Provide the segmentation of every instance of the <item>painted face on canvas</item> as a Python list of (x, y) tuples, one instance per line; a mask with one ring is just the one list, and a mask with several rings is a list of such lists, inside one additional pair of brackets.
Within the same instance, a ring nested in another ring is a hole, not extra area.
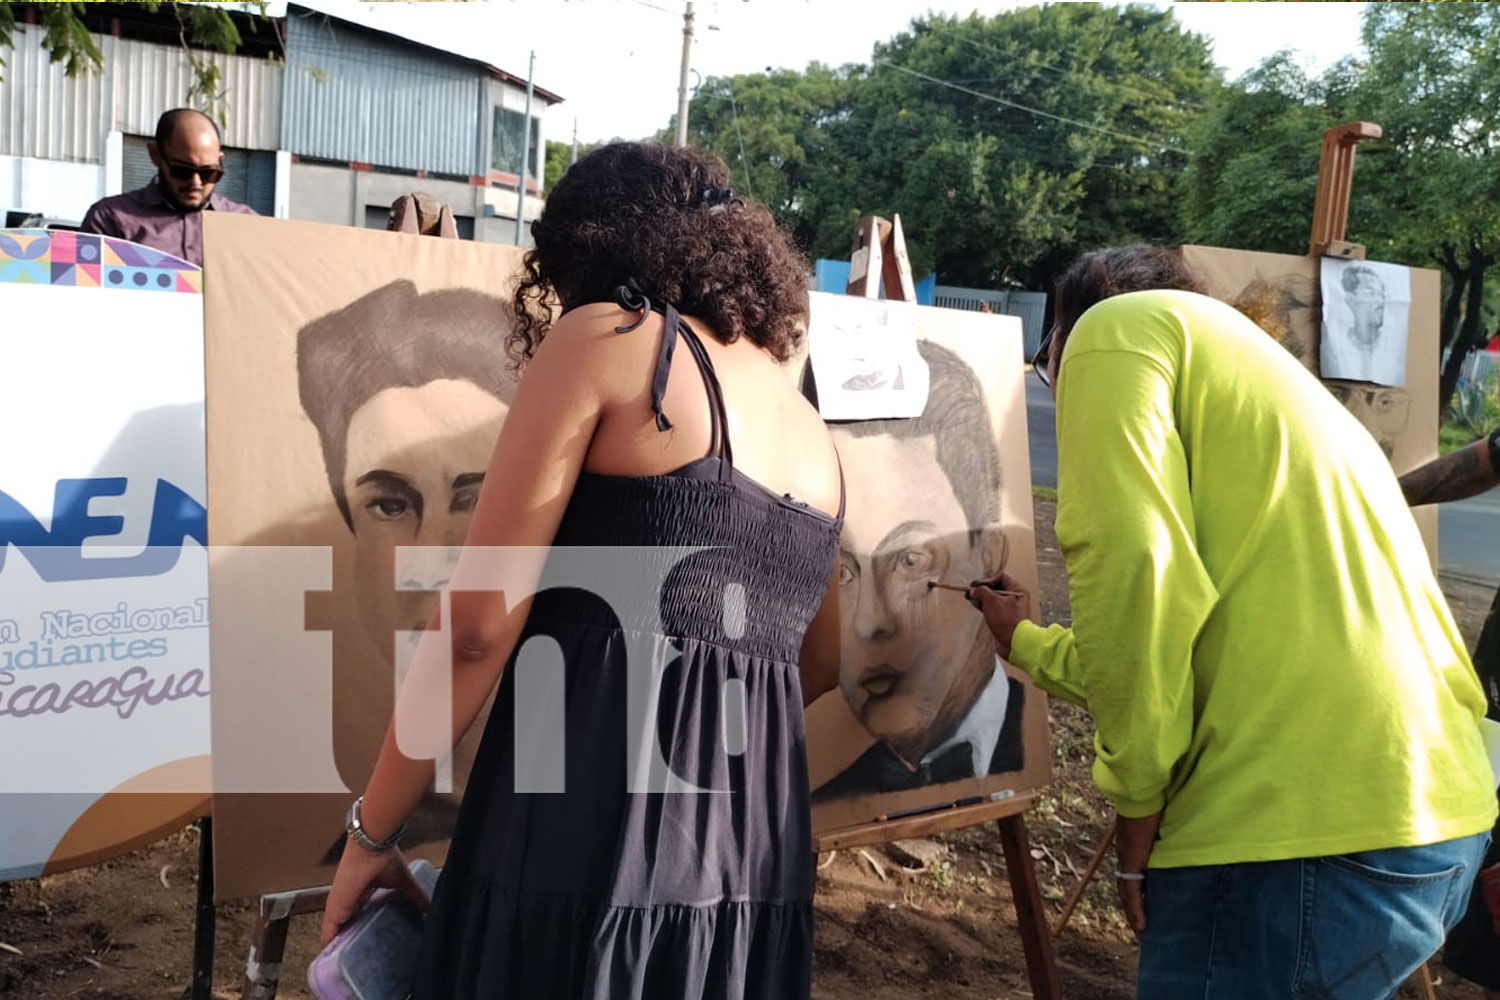
[[(362, 621), (379, 649), (389, 649), (395, 631), (424, 629), (436, 595), (422, 592), (401, 593), (396, 590), (395, 549), (400, 546), (458, 546), (463, 542), (491, 452), (508, 409), (507, 405), (466, 380), (441, 379), (416, 387), (394, 387), (379, 391), (353, 413), (347, 431), (347, 458), (343, 479), (354, 532), (356, 596)], [(442, 581), (412, 581), (429, 588)]]
[(912, 766), (957, 726), (991, 678), (996, 665), (992, 642), (981, 618), (959, 593), (927, 588), (928, 580), (966, 584), (996, 570), (1004, 558), (1004, 536), (997, 524), (980, 531), (974, 540), (963, 507), (938, 460), (932, 436), (899, 439), (883, 434), (858, 437), (834, 427), (832, 432), (843, 462), (848, 493), (846, 520), (840, 548), (839, 581), (843, 630), (843, 654), (840, 682), (845, 698), (865, 728)]
[(1328, 387), (1335, 396), (1373, 435), (1388, 458), (1392, 457), (1398, 440), (1408, 425), (1410, 406), (1410, 395), (1401, 388), (1349, 383), (1329, 382)]

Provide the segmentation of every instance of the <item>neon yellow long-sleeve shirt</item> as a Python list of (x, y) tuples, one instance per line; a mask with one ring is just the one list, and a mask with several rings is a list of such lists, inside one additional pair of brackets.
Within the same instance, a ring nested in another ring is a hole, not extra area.
[(1190, 293), (1157, 290), (1108, 298), (1081, 316), (1066, 344), (1057, 381), (1058, 501), (1056, 528), (1069, 576), (1074, 628), (1023, 623), (1014, 632), (1011, 661), (1053, 694), (1086, 705), (1096, 724), (1095, 782), (1123, 816), (1165, 812), (1151, 866), (1169, 867), (1273, 860), (1431, 843), (1487, 831), (1496, 816), (1494, 785), (1477, 726), (1485, 710), (1483, 694), (1393, 473), (1375, 441), (1319, 382), (1259, 328), (1223, 302)]

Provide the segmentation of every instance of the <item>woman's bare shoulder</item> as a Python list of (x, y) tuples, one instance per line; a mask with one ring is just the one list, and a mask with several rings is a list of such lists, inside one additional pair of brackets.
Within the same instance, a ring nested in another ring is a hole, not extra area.
[(654, 313), (642, 318), (639, 313), (628, 311), (613, 303), (601, 302), (579, 306), (562, 315), (550, 328), (537, 351), (536, 359), (541, 360), (545, 354), (549, 362), (566, 364), (575, 378), (594, 383), (603, 399), (635, 395), (642, 376), (653, 363), (661, 336), (662, 318)]

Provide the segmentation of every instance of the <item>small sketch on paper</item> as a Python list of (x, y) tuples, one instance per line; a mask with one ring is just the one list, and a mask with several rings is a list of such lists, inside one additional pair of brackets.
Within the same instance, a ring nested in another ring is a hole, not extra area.
[(862, 420), (919, 417), (928, 398), (928, 368), (916, 346), (916, 307), (910, 303), (813, 292), (810, 297), (809, 358), (820, 413), (826, 420)]
[(904, 382), (901, 365), (897, 363), (891, 364), (880, 358), (859, 359), (849, 359), (856, 364), (868, 364), (868, 367), (845, 379), (840, 386), (843, 390), (854, 392), (872, 391), (887, 388), (898, 391), (904, 388)]
[(1402, 266), (1374, 262), (1325, 259), (1321, 262), (1322, 322), (1321, 374), (1325, 378), (1356, 380), (1392, 386), (1405, 385), (1411, 274)]

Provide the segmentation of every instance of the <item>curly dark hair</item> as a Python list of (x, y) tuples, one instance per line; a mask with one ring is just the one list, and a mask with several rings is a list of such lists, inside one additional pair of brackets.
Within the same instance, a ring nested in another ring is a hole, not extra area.
[(1205, 293), (1204, 285), (1188, 266), (1179, 250), (1155, 245), (1132, 245), (1084, 253), (1076, 259), (1057, 283), (1054, 310), (1054, 350), (1059, 352), (1078, 319), (1092, 306), (1109, 297), (1139, 291), (1169, 289)]
[(744, 337), (782, 361), (789, 359), (803, 335), (808, 309), (808, 281), (804, 257), (762, 204), (723, 196), (730, 183), (730, 172), (723, 160), (708, 150), (667, 147), (652, 143), (611, 143), (579, 159), (560, 179), (531, 230), (535, 246), (524, 257), (524, 276), (514, 294), (515, 326), (506, 343), (513, 362), (519, 367), (531, 358), (553, 320), (554, 303), (565, 312), (587, 303), (609, 301), (615, 289), (633, 279), (653, 302), (672, 303), (680, 312), (703, 319), (723, 343)]

